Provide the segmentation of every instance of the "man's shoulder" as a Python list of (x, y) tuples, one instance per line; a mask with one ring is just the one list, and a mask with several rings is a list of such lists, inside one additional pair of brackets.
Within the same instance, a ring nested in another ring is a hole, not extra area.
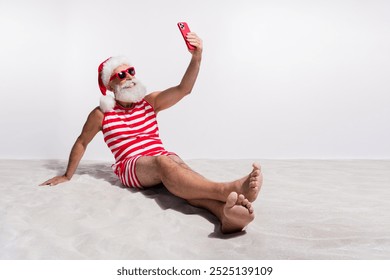
[(99, 107), (101, 106), (98, 106), (94, 108), (91, 112), (91, 114), (104, 115), (104, 114), (101, 108)]
[(98, 106), (92, 110), (89, 115), (88, 118), (91, 119), (101, 120), (104, 116), (104, 114), (100, 107)]
[(149, 102), (149, 101), (153, 101), (156, 97), (157, 95), (158, 97), (159, 93), (163, 92), (161, 91), (153, 91), (155, 92), (148, 93), (144, 98), (145, 100)]
[(144, 97), (144, 100), (148, 102), (154, 109), (155, 107), (155, 101), (157, 97), (162, 91), (155, 91), (153, 92), (152, 92), (148, 94)]

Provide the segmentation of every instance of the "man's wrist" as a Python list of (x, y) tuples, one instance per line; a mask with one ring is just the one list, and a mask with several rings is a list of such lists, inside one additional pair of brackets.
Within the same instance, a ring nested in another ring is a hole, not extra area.
[(192, 56), (192, 60), (195, 60), (200, 62), (202, 58), (202, 54), (200, 53), (193, 53)]

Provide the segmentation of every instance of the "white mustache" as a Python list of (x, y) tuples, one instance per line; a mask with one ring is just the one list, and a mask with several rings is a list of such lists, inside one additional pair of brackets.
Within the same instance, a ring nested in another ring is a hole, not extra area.
[(146, 89), (141, 82), (136, 79), (132, 79), (130, 80), (126, 80), (124, 84), (114, 86), (116, 87), (114, 91), (115, 93), (115, 98), (120, 101), (125, 102), (139, 102), (146, 94)]
[(127, 88), (131, 88), (137, 85), (138, 81), (135, 79), (131, 79), (133, 80), (127, 80), (121, 87), (121, 89)]

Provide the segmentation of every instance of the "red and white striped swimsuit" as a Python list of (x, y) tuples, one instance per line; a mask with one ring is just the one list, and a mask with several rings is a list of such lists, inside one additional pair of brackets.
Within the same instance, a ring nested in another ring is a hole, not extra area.
[(137, 103), (131, 108), (125, 108), (117, 104), (112, 110), (104, 113), (104, 117), (102, 125), (102, 129), (104, 140), (114, 155), (116, 162), (113, 166), (114, 171), (124, 185), (130, 187), (142, 187), (136, 175), (136, 161), (142, 156), (176, 155), (165, 150), (162, 142), (159, 136), (159, 130), (155, 112), (153, 108), (145, 99)]

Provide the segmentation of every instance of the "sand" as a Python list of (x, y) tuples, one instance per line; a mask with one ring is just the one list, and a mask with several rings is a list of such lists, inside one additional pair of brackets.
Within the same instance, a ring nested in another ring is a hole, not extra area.
[(264, 183), (260, 195), (254, 203), (256, 218), (245, 232), (231, 235), (222, 235), (216, 218), (207, 211), (190, 206), (183, 200), (173, 196), (162, 187), (138, 191), (122, 187), (110, 168), (111, 162), (82, 161), (72, 181), (55, 187), (38, 187), (39, 184), (64, 170), (67, 161), (55, 160), (2, 160), (0, 162), (0, 259), (44, 259), (48, 260), (89, 259), (93, 260), (108, 259), (268, 259), (276, 260), (291, 259), (305, 260), (316, 259), (390, 259), (390, 161), (360, 160), (187, 160), (189, 165), (203, 175), (213, 180), (226, 181), (242, 177), (249, 172), (253, 161), (259, 162), (263, 167)]

